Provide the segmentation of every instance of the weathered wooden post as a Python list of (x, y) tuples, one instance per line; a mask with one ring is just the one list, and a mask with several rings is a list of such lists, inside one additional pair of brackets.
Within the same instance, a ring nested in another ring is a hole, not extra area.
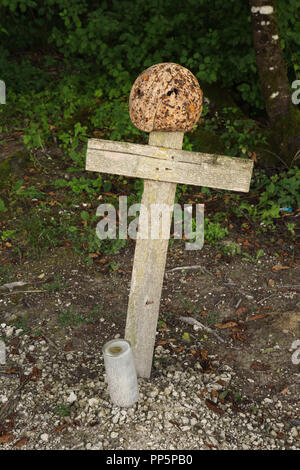
[[(149, 145), (141, 145), (94, 139), (90, 139), (88, 143), (86, 170), (144, 178), (144, 191), (141, 204), (147, 209), (148, 217), (154, 204), (163, 205), (170, 208), (167, 222), (169, 235), (176, 188), (177, 183), (248, 192), (250, 184), (253, 162), (248, 160), (181, 150), (184, 132), (191, 130), (198, 120), (202, 110), (202, 92), (197, 80), (191, 72), (182, 66), (171, 63), (161, 63), (146, 69), (136, 80), (131, 90), (129, 106), (131, 119), (134, 125), (143, 131), (150, 132)], [(125, 334), (126, 339), (130, 341), (134, 356), (138, 376), (150, 378), (158, 315), (169, 239), (163, 236), (162, 229), (157, 239), (151, 239), (151, 216), (148, 220), (148, 237), (137, 239), (136, 243)]]

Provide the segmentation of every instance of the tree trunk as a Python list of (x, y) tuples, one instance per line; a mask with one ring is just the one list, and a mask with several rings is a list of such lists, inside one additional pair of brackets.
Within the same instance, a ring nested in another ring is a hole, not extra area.
[(291, 91), (291, 87), (288, 79), (287, 70), (280, 43), (277, 14), (277, 0), (250, 0), (251, 14), (254, 45), (257, 65), (262, 91), (269, 120), (271, 125), (275, 143), (277, 143), (278, 153), (288, 166), (296, 161), (300, 146), (300, 112), (292, 102)]

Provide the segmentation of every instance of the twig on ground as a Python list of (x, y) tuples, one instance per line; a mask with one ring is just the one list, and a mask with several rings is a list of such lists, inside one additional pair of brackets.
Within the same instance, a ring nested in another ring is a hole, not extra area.
[(28, 290), (24, 291), (18, 291), (1, 294), (4, 296), (5, 296), (23, 293), (33, 293), (46, 292), (43, 290)]
[(8, 290), (11, 291), (16, 287), (23, 287), (23, 286), (28, 284), (28, 282), (21, 281), (17, 281), (15, 282), (7, 283), (1, 286), (0, 287), (0, 291), (4, 290)]
[(17, 293), (36, 292), (45, 292), (41, 290), (33, 291), (24, 291), (16, 290), (15, 292), (11, 292), (16, 288), (20, 287), (24, 287), (25, 285), (34, 284), (42, 284), (50, 282), (53, 278), (53, 275), (49, 278), (40, 280), (30, 281), (17, 281), (9, 283), (4, 284), (0, 286), (0, 291), (7, 291), (8, 289), (9, 293), (5, 293), (1, 295), (7, 295), (11, 293)]
[(40, 328), (40, 330), (43, 334), (43, 337), (45, 340), (47, 342), (56, 349), (58, 350), (60, 349), (56, 343), (51, 339), (47, 336), (47, 332), (44, 329)]
[(270, 295), (261, 299), (262, 300), (257, 301), (258, 304), (259, 302), (259, 304), (272, 297), (278, 295), (278, 293), (274, 293)]
[(188, 266), (176, 267), (166, 271), (166, 273), (168, 273), (180, 270), (191, 270), (198, 269), (207, 274), (211, 276), (214, 276), (208, 269), (201, 265), (191, 265), (193, 266)]
[(184, 317), (180, 316), (179, 319), (184, 322), (189, 324), (198, 326), (199, 328), (204, 330), (213, 335), (221, 342), (225, 342), (225, 340), (218, 335), (217, 334), (217, 333), (210, 328), (204, 325), (197, 320), (191, 317)]

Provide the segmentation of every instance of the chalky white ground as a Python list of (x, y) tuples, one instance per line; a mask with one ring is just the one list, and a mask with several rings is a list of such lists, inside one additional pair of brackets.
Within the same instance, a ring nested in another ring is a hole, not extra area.
[[(155, 367), (151, 380), (139, 379), (140, 401), (129, 409), (114, 407), (110, 402), (105, 379), (102, 351), (93, 352), (90, 359), (85, 353), (84, 364), (81, 352), (62, 352), (41, 338), (36, 339), (13, 327), (2, 324), (0, 328), (1, 337), (9, 341), (19, 335), (19, 355), (11, 355), (13, 346), (7, 346), (7, 358), (13, 357), (13, 366), (19, 366), (24, 374), (29, 374), (35, 366), (42, 372), (36, 381), (28, 381), (22, 389), (15, 406), (14, 427), (9, 431), (13, 436), (11, 443), (2, 443), (0, 447), (4, 450), (12, 449), (21, 439), (26, 438), (20, 449), (92, 449), (97, 450), (177, 449), (198, 450), (211, 448), (216, 449), (299, 449), (300, 419), (294, 418), (300, 414), (300, 409), (285, 402), (284, 397), (271, 395), (263, 400), (254, 413), (248, 413), (249, 403), (244, 413), (232, 410), (230, 404), (217, 404), (225, 412), (221, 415), (217, 414), (205, 405), (206, 396), (200, 392), (217, 390), (235, 385), (236, 377), (234, 370), (227, 365), (221, 365), (212, 358), (215, 373), (203, 374), (200, 367), (192, 369), (181, 360), (177, 362), (174, 353), (159, 346), (155, 349), (156, 363), (162, 364), (160, 368)], [(4, 404), (19, 384), (19, 379), (1, 375), (0, 380), (0, 403)], [(59, 415), (53, 410), (62, 403), (70, 405), (70, 415), (65, 417)], [(79, 366), (83, 369), (82, 378), (75, 381), (74, 377)], [(36, 364), (28, 364), (28, 354), (34, 355)], [(163, 366), (164, 362), (170, 363), (170, 357), (173, 365)]]

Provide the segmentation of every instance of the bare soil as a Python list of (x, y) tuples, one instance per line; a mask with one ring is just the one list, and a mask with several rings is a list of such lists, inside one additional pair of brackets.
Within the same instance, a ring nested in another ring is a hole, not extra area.
[[(167, 262), (158, 326), (157, 343), (174, 353), (179, 358), (182, 351), (189, 357), (191, 366), (198, 352), (193, 349), (193, 343), (201, 337), (203, 349), (223, 363), (231, 366), (239, 376), (239, 387), (245, 395), (259, 402), (271, 393), (282, 395), (282, 399), (297, 403), (299, 398), (299, 365), (292, 363), (292, 343), (300, 337), (300, 264), (297, 258), (286, 264), (271, 256), (266, 256), (255, 263), (241, 260), (240, 256), (227, 259), (217, 254), (213, 247), (205, 246), (201, 252), (185, 252), (183, 246), (170, 249)], [(28, 283), (11, 291), (1, 291), (0, 321), (22, 327), (37, 335), (42, 335), (59, 348), (87, 353), (92, 344), (94, 349), (100, 350), (106, 341), (118, 335), (123, 338), (134, 248), (133, 244), (120, 254), (102, 258), (89, 267), (76, 255), (66, 248), (57, 249), (43, 258), (17, 267), (14, 279)], [(215, 341), (209, 332), (198, 330), (180, 320), (180, 316), (193, 317), (216, 332), (225, 342)], [(111, 261), (118, 263), (118, 269), (112, 272)], [(76, 315), (83, 319), (76, 324)], [(58, 284), (53, 284), (54, 279), (59, 279)], [(203, 367), (209, 369), (209, 365), (203, 363)], [(177, 267), (185, 268), (181, 270), (172, 270)], [(73, 317), (68, 316), (68, 312), (73, 312)]]

